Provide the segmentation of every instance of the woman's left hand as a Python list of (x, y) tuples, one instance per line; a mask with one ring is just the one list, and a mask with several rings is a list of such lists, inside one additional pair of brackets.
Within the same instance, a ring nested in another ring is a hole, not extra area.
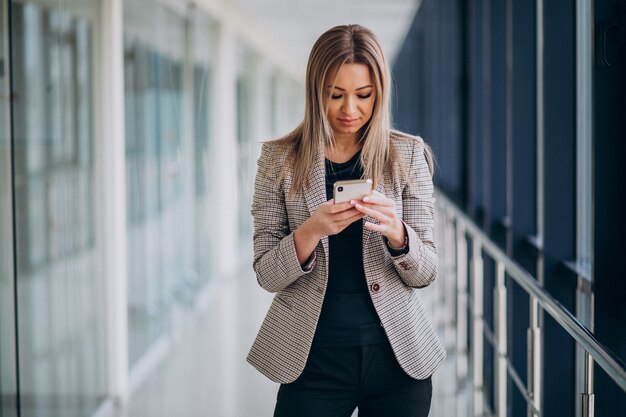
[(401, 220), (398, 218), (395, 206), (395, 202), (378, 191), (374, 191), (368, 196), (364, 197), (362, 201), (356, 201), (355, 208), (364, 214), (374, 219), (378, 220), (379, 224), (365, 221), (365, 227), (370, 230), (379, 232), (387, 238), (391, 246), (396, 247), (403, 247), (405, 240), (405, 230)]

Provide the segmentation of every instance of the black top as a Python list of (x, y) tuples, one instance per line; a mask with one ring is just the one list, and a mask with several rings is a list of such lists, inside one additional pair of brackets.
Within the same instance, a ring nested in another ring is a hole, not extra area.
[[(387, 339), (372, 302), (367, 285), (364, 272), (362, 246), (363, 219), (353, 223), (337, 235), (329, 236), (329, 264), (328, 285), (313, 343), (317, 346), (360, 346), (381, 343)], [(333, 197), (333, 186), (336, 181), (358, 179), (362, 176), (362, 167), (359, 160), (360, 151), (345, 163), (336, 163), (326, 160), (326, 195), (328, 200)]]

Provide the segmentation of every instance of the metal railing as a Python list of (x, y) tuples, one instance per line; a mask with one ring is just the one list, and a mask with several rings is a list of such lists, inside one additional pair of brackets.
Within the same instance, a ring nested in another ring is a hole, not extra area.
[[(455, 279), (455, 295), (447, 298), (448, 308), (454, 309), (457, 316), (453, 319), (456, 333), (455, 340), (456, 376), (459, 381), (466, 380), (471, 383), (471, 414), (475, 416), (489, 414), (503, 417), (507, 415), (507, 380), (509, 376), (528, 404), (528, 416), (541, 416), (543, 351), (541, 340), (541, 316), (545, 311), (573, 338), (584, 351), (584, 388), (580, 395), (579, 411), (581, 416), (590, 417), (594, 415), (593, 369), (596, 362), (622, 390), (626, 393), (626, 366), (596, 339), (592, 333), (542, 287), (534, 277), (523, 269), (492, 241), (482, 230), (442, 193), (436, 192), (439, 242), (442, 260), (440, 270), (444, 279)], [(528, 294), (530, 306), (527, 352), (528, 373), (526, 384), (516, 371), (507, 352), (507, 297), (506, 276), (508, 276)], [(493, 333), (483, 318), (484, 295), (483, 256), (489, 256), (495, 263), (495, 284), (493, 290)], [(493, 410), (486, 409), (483, 376), (484, 338), (494, 347), (494, 359)], [(472, 294), (468, 293), (468, 269)], [(471, 252), (468, 252), (468, 237), (471, 241)], [(467, 333), (468, 323), (470, 327), (469, 347)]]

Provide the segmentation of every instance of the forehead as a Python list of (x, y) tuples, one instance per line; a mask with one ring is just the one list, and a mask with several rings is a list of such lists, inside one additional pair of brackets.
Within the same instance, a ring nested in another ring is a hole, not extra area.
[(337, 70), (330, 70), (327, 79), (328, 86), (332, 86), (334, 80), (336, 86), (344, 88), (358, 88), (369, 84), (373, 84), (373, 81), (370, 69), (368, 65), (360, 63), (348, 63), (343, 65)]

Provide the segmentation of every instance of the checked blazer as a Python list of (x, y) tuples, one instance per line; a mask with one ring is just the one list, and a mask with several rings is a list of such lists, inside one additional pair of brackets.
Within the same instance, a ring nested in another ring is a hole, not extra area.
[[(254, 219), (254, 252), (253, 265), (259, 285), (266, 290), (276, 294), (247, 358), (250, 363), (271, 380), (281, 383), (289, 383), (297, 379), (305, 367), (320, 313), (328, 279), (328, 237), (323, 237), (304, 268), (298, 263), (292, 234), (326, 199), (324, 153), (318, 152), (309, 183), (302, 192), (289, 195), (293, 179), (289, 173), (280, 180), (280, 172), (285, 164), (290, 148), (276, 141), (264, 144), (259, 158), (251, 213)], [(407, 374), (416, 379), (428, 378), (442, 363), (446, 355), (429, 319), (424, 311), (416, 288), (427, 286), (434, 280), (437, 272), (437, 255), (433, 239), (434, 205), (432, 180), (425, 157), (422, 139), (392, 130), (389, 144), (396, 149), (398, 160), (414, 182), (410, 187), (401, 175), (392, 175), (387, 168), (382, 181), (377, 186), (377, 190), (395, 201), (398, 214), (404, 223), (408, 236), (409, 252), (392, 258), (382, 234), (363, 228), (363, 259), (365, 275), (373, 303), (399, 364)], [(400, 169), (396, 164), (391, 169), (396, 171)]]

